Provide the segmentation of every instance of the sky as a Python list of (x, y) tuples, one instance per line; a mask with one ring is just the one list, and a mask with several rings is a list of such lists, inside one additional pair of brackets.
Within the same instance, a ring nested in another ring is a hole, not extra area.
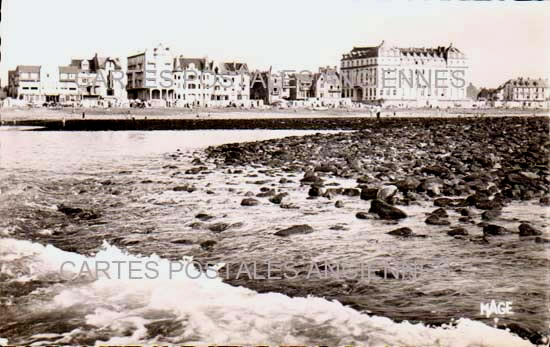
[(496, 87), (509, 79), (521, 76), (535, 78), (550, 78), (550, 1), (522, 2), (507, 0), (503, 1), (413, 0), (207, 0), (92, 0), (2, 0), (1, 52), (0, 75), (4, 86), (7, 82), (7, 71), (19, 65), (68, 65), (71, 59), (93, 57), (96, 52), (105, 56), (120, 57), (125, 63), (126, 57), (162, 43), (171, 47), (173, 51), (189, 57), (206, 57), (219, 61), (245, 61), (251, 69), (298, 70), (317, 71), (318, 67), (339, 65), (341, 56), (356, 46), (375, 46), (385, 40), (388, 44), (401, 47), (432, 47), (454, 45), (468, 56), (470, 80), (478, 87)]

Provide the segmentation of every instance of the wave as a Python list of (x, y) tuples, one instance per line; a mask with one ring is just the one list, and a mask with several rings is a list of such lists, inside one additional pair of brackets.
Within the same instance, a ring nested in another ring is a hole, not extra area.
[[(215, 268), (203, 273), (193, 266), (192, 259), (184, 257), (181, 262), (188, 271), (170, 272), (170, 262), (155, 255), (149, 256), (132, 255), (105, 242), (99, 253), (89, 257), (28, 241), (0, 238), (0, 275), (10, 281), (22, 283), (47, 279), (53, 284), (40, 295), (35, 294), (20, 309), (31, 315), (66, 317), (67, 331), (49, 333), (29, 331), (28, 336), (19, 337), (16, 342), (0, 335), (0, 345), (10, 342), (41, 344), (148, 344), (171, 344), (192, 343), (199, 344), (326, 345), (397, 346), (508, 347), (532, 346), (532, 344), (507, 331), (494, 328), (480, 322), (462, 318), (440, 328), (405, 322), (397, 323), (388, 318), (368, 315), (342, 305), (338, 302), (316, 297), (293, 298), (277, 293), (258, 293), (243, 287), (231, 286), (214, 277)], [(90, 269), (107, 264), (122, 264), (125, 266), (111, 266), (96, 279), (85, 279), (75, 275), (85, 262)], [(142, 279), (131, 279), (130, 261), (138, 266), (148, 262), (155, 265), (155, 276), (151, 280), (141, 273)]]

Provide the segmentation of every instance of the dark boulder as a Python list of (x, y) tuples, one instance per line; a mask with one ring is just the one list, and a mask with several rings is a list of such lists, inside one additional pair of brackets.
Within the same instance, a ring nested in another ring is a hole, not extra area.
[(505, 228), (497, 225), (492, 224), (488, 224), (483, 227), (483, 231), (484, 235), (488, 235), (492, 236), (501, 235), (505, 234), (507, 231)]
[(450, 223), (448, 220), (438, 217), (440, 216), (434, 215), (430, 215), (425, 221), (426, 224), (433, 225), (450, 225)]
[(412, 235), (413, 233), (411, 229), (407, 227), (403, 227), (403, 228), (396, 229), (389, 232), (387, 233), (390, 235), (394, 236), (407, 237)]
[(311, 186), (308, 192), (308, 195), (311, 197), (318, 197), (322, 196), (323, 192), (322, 190), (319, 186), (313, 185), (315, 186)]
[(448, 231), (447, 234), (450, 236), (464, 236), (468, 235), (468, 231), (464, 228), (458, 227), (459, 228), (454, 228)]
[(405, 218), (407, 217), (407, 214), (403, 211), (380, 200), (376, 199), (371, 202), (371, 206), (369, 212), (370, 213), (375, 213), (379, 215), (381, 219), (391, 220), (395, 220)]
[(375, 188), (363, 188), (361, 191), (360, 198), (363, 200), (371, 200), (376, 199), (378, 192), (379, 189)]
[(530, 225), (526, 223), (522, 223), (519, 227), (519, 236), (523, 237), (526, 236), (538, 236), (542, 235), (542, 232), (534, 228)]
[(300, 234), (308, 234), (313, 232), (314, 230), (311, 226), (307, 225), (294, 225), (292, 227), (278, 231), (274, 235), (283, 237)]
[(241, 201), (241, 206), (255, 206), (259, 204), (261, 202), (257, 200), (252, 198), (246, 198)]
[(217, 243), (216, 241), (212, 240), (207, 240), (205, 241), (200, 243), (200, 247), (205, 250), (209, 250), (213, 248)]
[(496, 209), (492, 210), (488, 210), (482, 213), (482, 219), (485, 220), (492, 220), (497, 218), (501, 215), (502, 211), (499, 209)]
[(220, 233), (228, 229), (229, 229), (230, 225), (226, 223), (220, 222), (221, 223), (216, 223), (208, 226), (208, 229), (213, 232), (216, 233)]

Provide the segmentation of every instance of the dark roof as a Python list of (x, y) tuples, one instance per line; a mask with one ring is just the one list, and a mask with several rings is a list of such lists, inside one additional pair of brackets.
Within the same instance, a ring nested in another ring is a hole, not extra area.
[(39, 73), (41, 69), (41, 66), (35, 66), (19, 65), (18, 67), (17, 65), (16, 71), (21, 72), (28, 72)]
[(246, 63), (234, 62), (223, 62), (219, 64), (220, 68), (222, 73), (225, 72), (233, 73), (246, 72), (248, 71), (248, 67)]
[(513, 86), (522, 87), (538, 87), (545, 88), (549, 87), (548, 80), (538, 79), (523, 78), (519, 77), (521, 78), (512, 79), (505, 83), (505, 85), (508, 84), (512, 84)]
[(177, 70), (183, 70), (188, 69), (191, 64), (193, 64), (198, 71), (202, 71), (210, 69), (210, 65), (207, 61), (206, 58), (189, 58), (179, 57), (174, 59), (174, 68)]
[(382, 44), (378, 46), (362, 47), (355, 47), (348, 53), (343, 55), (343, 60), (346, 60), (358, 58), (363, 58), (378, 57), (380, 48), (398, 49), (401, 55), (416, 57), (438, 57), (446, 59), (450, 53), (462, 53), (461, 51), (451, 45), (447, 47), (443, 46), (439, 46), (435, 48), (419, 48), (411, 47), (407, 48), (389, 47), (382, 42)]
[(81, 70), (75, 66), (60, 66), (59, 68), (59, 72), (62, 73), (72, 73), (76, 74)]

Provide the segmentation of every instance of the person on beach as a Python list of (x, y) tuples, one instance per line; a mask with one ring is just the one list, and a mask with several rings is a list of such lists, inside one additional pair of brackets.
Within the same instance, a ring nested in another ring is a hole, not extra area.
[(83, 112), (82, 115), (82, 119), (85, 119), (85, 112)]

